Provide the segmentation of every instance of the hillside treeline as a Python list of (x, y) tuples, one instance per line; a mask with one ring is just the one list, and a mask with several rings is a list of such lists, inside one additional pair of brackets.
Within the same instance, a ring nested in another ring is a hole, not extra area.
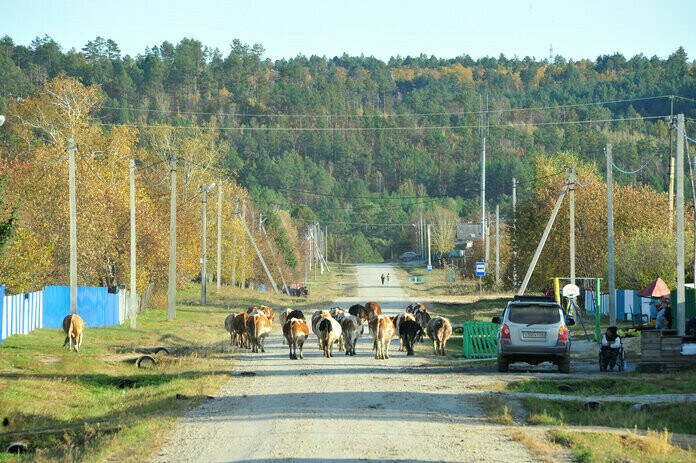
[(537, 156), (573, 151), (580, 161), (595, 164), (598, 175), (604, 173), (603, 145), (611, 142), (616, 163), (632, 170), (650, 160), (650, 167), (633, 176), (616, 175), (619, 184), (640, 183), (665, 192), (668, 183), (669, 129), (664, 117), (672, 111), (696, 116), (696, 69), (681, 47), (666, 59), (615, 54), (580, 60), (489, 57), (474, 60), (466, 54), (446, 60), (430, 56), (392, 57), (388, 62), (365, 56), (309, 57), (269, 60), (261, 44), (251, 46), (233, 39), (228, 50), (212, 49), (194, 39), (148, 47), (136, 57), (122, 56), (116, 42), (97, 37), (79, 50), (64, 50), (49, 37), (38, 38), (26, 47), (6, 37), (0, 41), (0, 86), (14, 98), (0, 101), (0, 113), (60, 74), (79, 79), (85, 86), (100, 85), (104, 101), (91, 118), (103, 128), (124, 125), (147, 130), (154, 126), (205, 127), (216, 130), (224, 148), (215, 167), (232, 172), (263, 211), (291, 210), (305, 204), (319, 220), (329, 224), (333, 257), (356, 261), (378, 260), (414, 247), (413, 229), (410, 225), (421, 212), (443, 207), (474, 221), (478, 214), (481, 133), (486, 133), (488, 206), (499, 204), (504, 215), (510, 215), (511, 178), (520, 180), (519, 198), (531, 198)]

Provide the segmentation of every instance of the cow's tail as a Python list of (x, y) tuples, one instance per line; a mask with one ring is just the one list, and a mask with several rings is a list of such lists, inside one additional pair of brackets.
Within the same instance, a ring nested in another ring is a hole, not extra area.
[[(70, 342), (71, 345), (71, 338), (73, 330), (74, 318), (76, 317), (71, 316), (66, 338), (63, 347)], [(76, 341), (77, 343), (77, 338)]]
[(331, 322), (327, 318), (323, 318), (319, 325), (319, 329), (320, 333), (326, 332), (327, 334), (331, 332), (333, 328)]

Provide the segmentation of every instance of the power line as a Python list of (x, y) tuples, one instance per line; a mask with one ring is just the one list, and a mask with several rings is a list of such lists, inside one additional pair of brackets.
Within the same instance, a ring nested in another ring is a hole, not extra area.
[[(225, 131), (268, 131), (305, 132), (319, 132), (330, 131), (334, 132), (387, 131), (410, 131), (433, 130), (447, 130), (489, 128), (530, 127), (557, 126), (599, 123), (640, 121), (666, 118), (666, 114), (660, 116), (646, 116), (603, 119), (595, 119), (572, 121), (541, 122), (535, 123), (513, 123), (484, 126), (479, 124), (473, 125), (444, 125), (438, 126), (386, 127), (274, 127), (270, 126), (256, 127), (241, 126), (237, 127), (209, 127), (206, 129)], [(112, 127), (128, 127), (141, 129), (146, 128), (164, 128), (182, 130), (191, 130), (193, 127), (165, 125), (131, 124), (121, 124), (93, 122), (97, 125)]]
[(459, 111), (424, 113), (398, 113), (384, 114), (380, 113), (370, 114), (305, 114), (241, 113), (202, 112), (197, 111), (161, 110), (155, 109), (133, 108), (126, 108), (110, 106), (102, 106), (102, 109), (106, 109), (121, 110), (125, 109), (136, 112), (157, 112), (174, 114), (201, 115), (210, 115), (236, 117), (259, 117), (278, 118), (287, 117), (316, 119), (331, 118), (388, 118), (422, 116), (450, 116), (473, 115), (487, 113), (518, 112), (569, 108), (574, 107), (616, 104), (659, 99), (670, 98), (667, 94), (658, 96), (633, 98), (620, 100), (612, 100), (597, 102), (567, 104), (563, 105), (552, 105), (537, 107), (524, 107), (500, 109), (490, 109), (474, 111)]
[(634, 174), (641, 171), (642, 170), (649, 164), (654, 160), (657, 155), (656, 153), (652, 158), (651, 158), (642, 166), (636, 170), (632, 171), (626, 171), (618, 167), (608, 156), (605, 149), (603, 149), (603, 152), (605, 156), (609, 161), (614, 168), (620, 172), (626, 174)]

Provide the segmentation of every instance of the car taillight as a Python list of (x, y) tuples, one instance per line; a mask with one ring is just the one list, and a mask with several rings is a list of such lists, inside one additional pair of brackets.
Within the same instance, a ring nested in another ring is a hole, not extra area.
[(503, 343), (508, 344), (509, 344), (510, 340), (510, 330), (507, 324), (503, 324), (502, 328), (501, 329), (501, 338)]
[(566, 327), (565, 326), (561, 326), (559, 329), (558, 336), (558, 341), (567, 341), (568, 339), (568, 331)]

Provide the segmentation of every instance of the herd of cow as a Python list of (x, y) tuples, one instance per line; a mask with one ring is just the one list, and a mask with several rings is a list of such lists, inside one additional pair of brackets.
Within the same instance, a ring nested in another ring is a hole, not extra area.
[[(452, 328), (448, 319), (440, 316), (432, 317), (424, 305), (419, 303), (410, 304), (403, 313), (393, 316), (384, 315), (378, 303), (369, 301), (366, 305), (356, 304), (350, 307), (347, 312), (338, 307), (314, 312), (310, 320), (312, 332), (317, 336), (319, 347), (325, 357), (333, 357), (333, 345), (338, 343), (338, 349), (351, 356), (356, 355), (356, 344), (358, 339), (364, 332), (364, 324), (368, 325), (369, 332), (374, 340), (373, 347), (376, 359), (389, 359), (389, 344), (394, 336), (398, 336), (400, 343), (400, 351), (406, 350), (407, 355), (414, 355), (414, 342), (423, 340), (426, 334), (433, 342), (435, 355), (445, 355), (445, 346), (452, 333)], [(225, 320), (225, 328), (230, 334), (232, 345), (249, 349), (256, 353), (264, 351), (264, 339), (270, 334), (276, 311), (266, 306), (250, 307), (246, 312), (228, 315)], [(289, 345), (289, 359), (298, 359), (297, 352), (299, 347), (299, 358), (304, 359), (302, 351), (305, 342), (309, 336), (309, 325), (302, 311), (287, 308), (279, 315), (284, 339), (282, 343)]]

